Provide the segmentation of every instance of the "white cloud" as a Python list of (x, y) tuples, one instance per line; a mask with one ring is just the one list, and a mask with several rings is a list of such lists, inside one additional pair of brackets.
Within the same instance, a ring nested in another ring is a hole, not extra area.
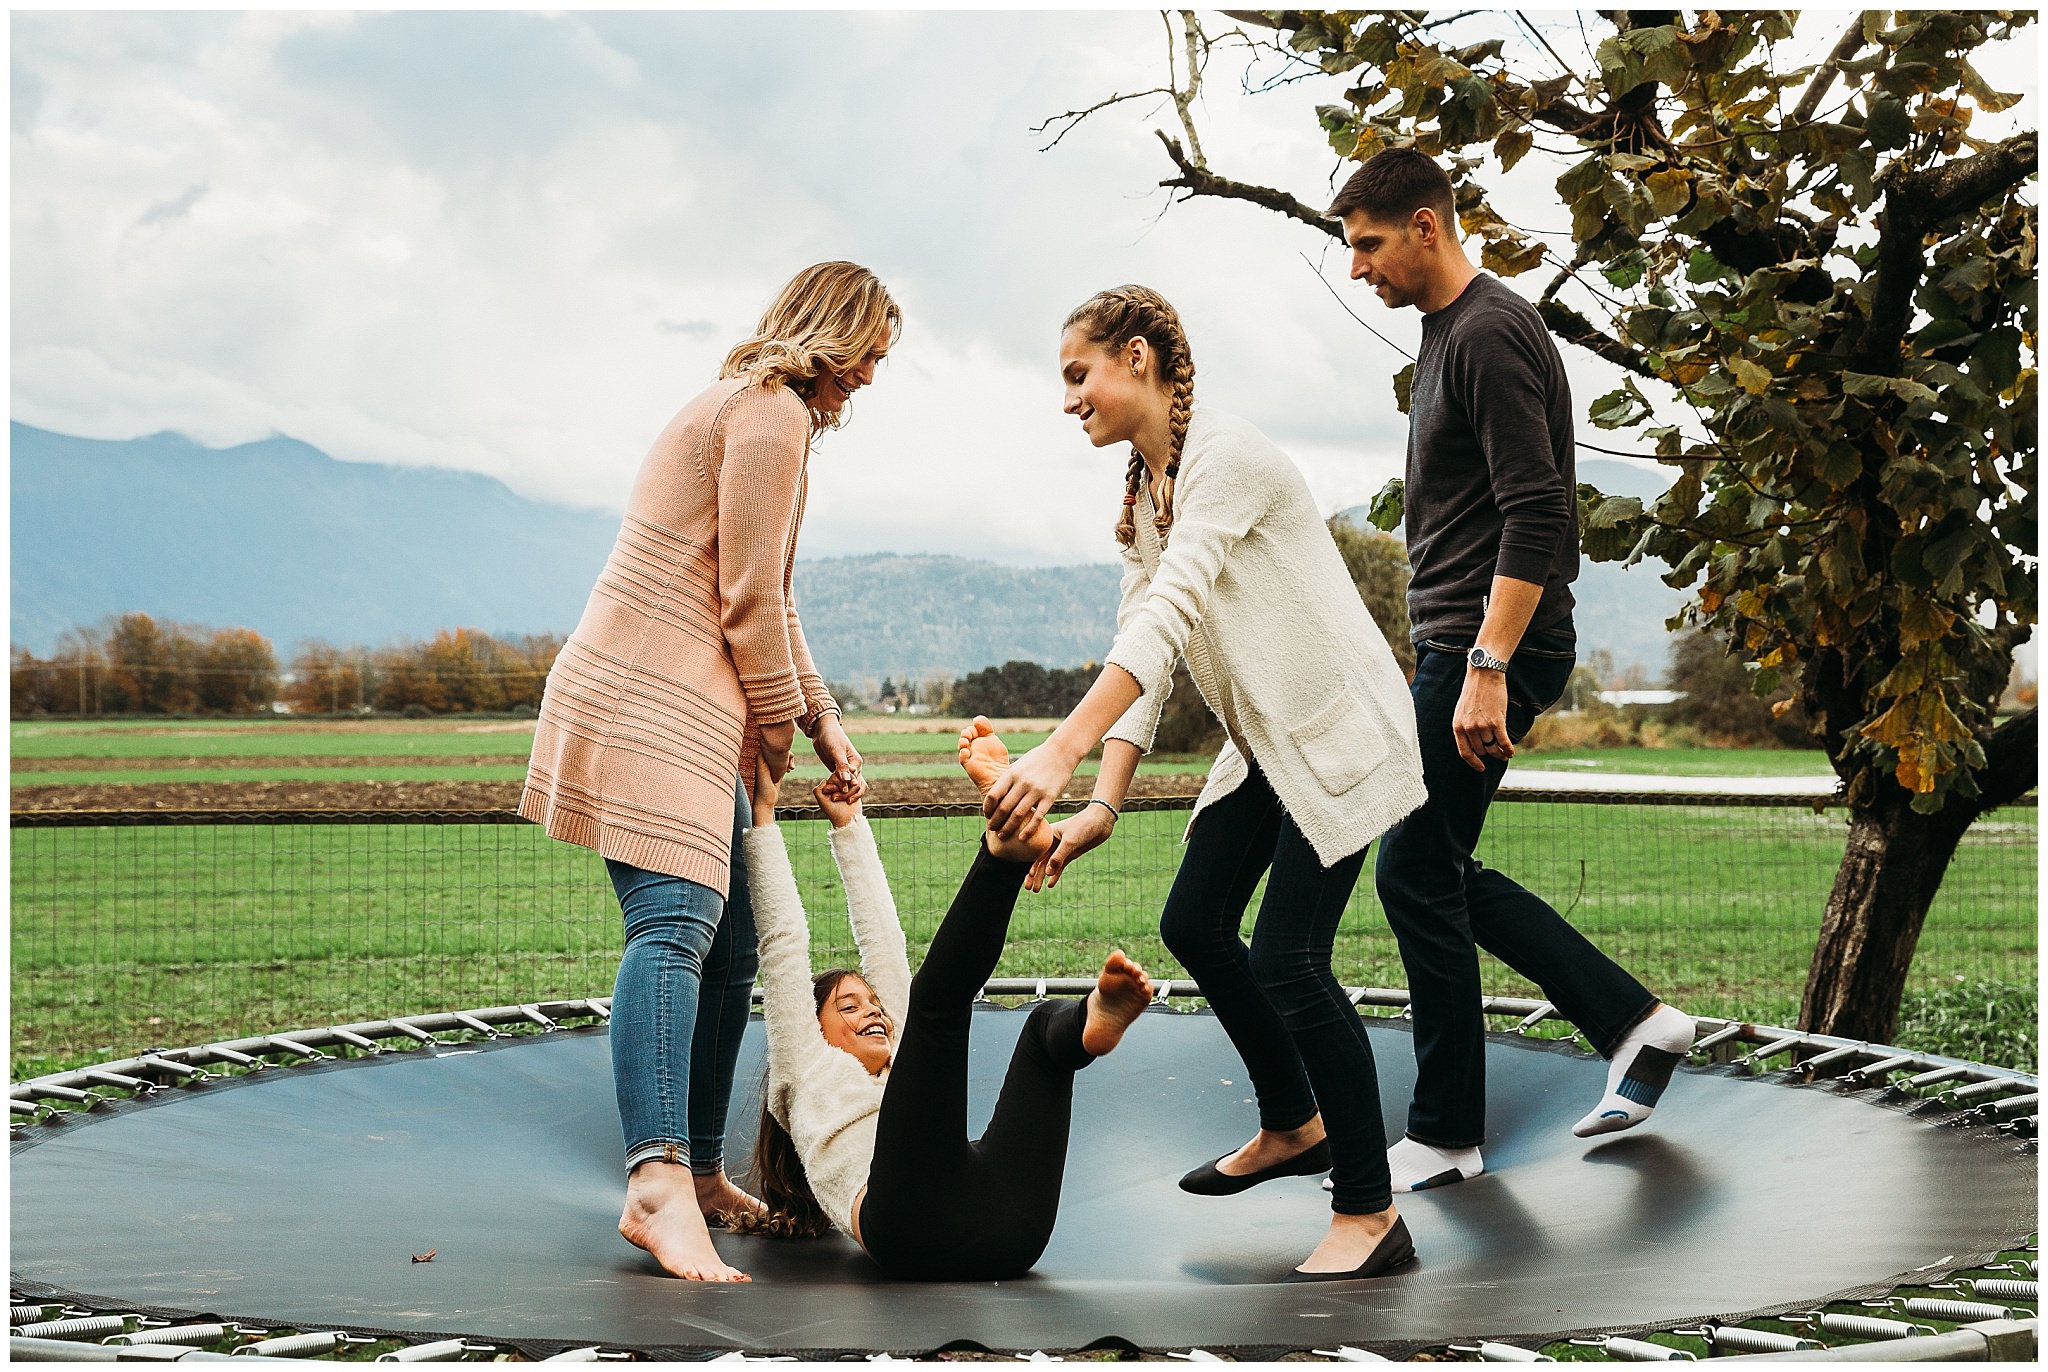
[[(1154, 184), (1171, 169), (1150, 130), (1172, 124), (1172, 109), (1124, 106), (1096, 117), (1049, 153), (1028, 126), (1050, 114), (1160, 80), (1164, 36), (1153, 13), (278, 13), (234, 15), (25, 13), (13, 19), (13, 415), (27, 422), (103, 438), (174, 428), (215, 444), (286, 432), (344, 458), (482, 470), (535, 497), (616, 509), (649, 440), (704, 383), (792, 269), (827, 256), (868, 261), (893, 285), (910, 316), (906, 338), (850, 427), (820, 446), (804, 552), (940, 549), (1046, 563), (1108, 557), (1121, 455), (1094, 452), (1060, 413), (1053, 338), (1064, 311), (1101, 285), (1143, 279), (1178, 303), (1197, 351), (1200, 399), (1246, 415), (1294, 454), (1326, 509), (1361, 503), (1398, 467), (1406, 431), (1387, 382), (1420, 330), (1344, 280), (1343, 254), (1312, 231), (1241, 203), (1166, 203)], [(1227, 55), (1212, 66), (1201, 117), (1211, 163), (1230, 174), (1319, 197), (1336, 166), (1311, 113), (1327, 82), (1245, 97)], [(1548, 165), (1533, 157), (1496, 187), (1504, 211), (1538, 227), (1561, 228)], [(1567, 349), (1578, 404), (1615, 384), (1612, 368)], [(1347, 319), (1302, 254), (1394, 348)], [(2033, 91), (2032, 70), (1999, 57), (1992, 79)], [(1577, 19), (1537, 18), (1568, 53)]]

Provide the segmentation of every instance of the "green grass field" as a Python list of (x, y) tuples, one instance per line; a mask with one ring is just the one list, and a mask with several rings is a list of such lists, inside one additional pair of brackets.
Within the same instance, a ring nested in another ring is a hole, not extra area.
[[(140, 1050), (296, 1027), (478, 1005), (608, 993), (619, 949), (618, 911), (597, 858), (521, 824), (17, 829), (12, 833), (12, 1078)], [(1482, 856), (1540, 892), (1656, 991), (1691, 1011), (1786, 1023), (1794, 1016), (1823, 902), (1842, 848), (1843, 820), (1802, 810), (1516, 803), (1496, 808)], [(1076, 865), (1056, 891), (1022, 900), (1000, 975), (1075, 975), (1093, 972), (1110, 945), (1122, 946), (1164, 978), (1184, 975), (1159, 945), (1155, 921), (1177, 863), (1184, 812), (1131, 813), (1113, 844)], [(1927, 990), (1969, 979), (2030, 986), (2036, 978), (2036, 812), (2014, 809), (1978, 825), (1966, 840), (1920, 942), (1913, 986)], [(928, 939), (973, 851), (979, 821), (963, 817), (876, 823), (914, 958)], [(813, 921), (816, 965), (851, 960), (843, 903), (818, 821), (785, 825)], [(1405, 985), (1398, 957), (1367, 881), (1352, 901), (1333, 962), (1346, 984)], [(1488, 961), (1485, 984), (1495, 994), (1531, 994), (1533, 989)]]

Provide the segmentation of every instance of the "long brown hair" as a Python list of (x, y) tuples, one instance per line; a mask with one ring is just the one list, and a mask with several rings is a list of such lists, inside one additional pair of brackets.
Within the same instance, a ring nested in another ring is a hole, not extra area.
[[(812, 1190), (804, 1165), (791, 1137), (767, 1107), (764, 1081), (764, 1102), (756, 1138), (749, 1180), (768, 1209), (766, 1215), (744, 1214), (723, 1217), (729, 1231), (790, 1238), (818, 1238), (830, 1233), (832, 1224)], [(820, 1014), (844, 978), (860, 975), (849, 969), (832, 967), (813, 976), (814, 1006)]]
[[(854, 369), (878, 343), (893, 342), (902, 330), (902, 311), (873, 272), (853, 262), (831, 261), (808, 266), (792, 277), (763, 314), (753, 335), (729, 351), (721, 370), (721, 379), (747, 375), (764, 389), (785, 384), (808, 404), (821, 370), (840, 376)], [(837, 427), (842, 416), (811, 409), (812, 430)]]
[[(1173, 492), (1191, 415), (1195, 369), (1186, 335), (1174, 308), (1158, 292), (1140, 285), (1126, 285), (1099, 292), (1069, 314), (1062, 330), (1078, 328), (1085, 339), (1115, 355), (1133, 338), (1143, 337), (1158, 359), (1160, 379), (1169, 391), (1171, 451), (1166, 455), (1154, 525), (1163, 547), (1172, 523)], [(1115, 532), (1119, 546), (1129, 548), (1136, 537), (1135, 508), (1145, 472), (1144, 459), (1134, 444), (1127, 468), (1123, 511)]]

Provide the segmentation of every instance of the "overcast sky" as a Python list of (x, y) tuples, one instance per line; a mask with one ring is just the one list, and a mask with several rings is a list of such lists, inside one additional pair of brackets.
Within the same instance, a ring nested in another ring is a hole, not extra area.
[[(1404, 359), (1346, 317), (1298, 254), (1307, 253), (1359, 314), (1411, 351), (1420, 326), (1344, 280), (1343, 254), (1310, 230), (1248, 205), (1203, 201), (1164, 208), (1168, 164), (1151, 131), (1174, 119), (1162, 101), (1106, 110), (1048, 152), (1030, 127), (1050, 115), (1162, 80), (1165, 42), (1157, 14), (1143, 13), (16, 13), (12, 18), (12, 417), (42, 427), (109, 439), (174, 429), (216, 445), (287, 433), (344, 459), (481, 470), (540, 500), (617, 510), (649, 441), (715, 371), (784, 279), (808, 261), (850, 257), (880, 272), (907, 311), (907, 334), (843, 430), (819, 444), (802, 553), (949, 552), (1036, 563), (1107, 560), (1124, 453), (1092, 450), (1059, 405), (1057, 322), (1095, 288), (1141, 280), (1173, 299), (1191, 332), (1200, 399), (1251, 418), (1297, 459), (1326, 510), (1361, 503), (1398, 469), (1406, 430), (1387, 383)], [(1222, 53), (1211, 66), (1200, 126), (1213, 168), (1323, 198), (1337, 167), (1312, 116), (1332, 82), (1241, 94), (1241, 59)], [(1495, 200), (1534, 228), (1565, 228), (1548, 185), (1559, 169), (1531, 156)], [(1986, 64), (1993, 79), (2031, 95), (2007, 120), (2035, 121), (2033, 48)], [(1579, 405), (1614, 383), (1600, 363), (1567, 349)], [(1581, 50), (1578, 18), (1536, 14), (1563, 51)], [(1840, 24), (1816, 15), (1811, 40), (1824, 49)]]

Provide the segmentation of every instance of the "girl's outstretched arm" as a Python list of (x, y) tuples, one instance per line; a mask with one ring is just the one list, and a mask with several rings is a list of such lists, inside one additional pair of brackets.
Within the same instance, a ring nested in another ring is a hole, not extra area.
[(757, 822), (743, 837), (744, 858), (756, 923), (765, 1020), (771, 1064), (794, 1067), (810, 1054), (832, 1050), (820, 1032), (812, 988), (806, 916), (780, 828), (771, 821), (776, 784), (768, 778), (766, 763), (760, 763), (754, 788)]
[(853, 934), (861, 959), (861, 973), (899, 1028), (907, 1006), (910, 981), (905, 938), (871, 827), (858, 804), (838, 801), (821, 789), (814, 793), (832, 824), (829, 840), (847, 895)]

